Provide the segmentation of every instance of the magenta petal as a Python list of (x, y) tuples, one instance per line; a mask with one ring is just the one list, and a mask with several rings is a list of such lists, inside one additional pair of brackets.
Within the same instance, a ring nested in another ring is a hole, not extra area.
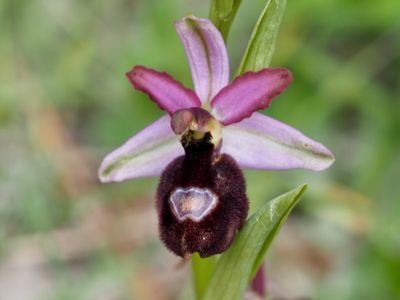
[(119, 181), (134, 178), (160, 175), (164, 168), (175, 158), (185, 153), (178, 139), (173, 132), (170, 126), (170, 117), (165, 115), (141, 131), (131, 138), (124, 144), (106, 156), (101, 165), (98, 172), (99, 179), (103, 182)]
[(219, 91), (229, 83), (229, 64), (226, 46), (220, 33), (210, 21), (192, 16), (187, 16), (176, 22), (175, 26), (178, 34), (185, 49), (191, 70), (193, 83), (197, 94), (203, 103), (210, 101)]
[(162, 109), (166, 111), (171, 115), (176, 111), (180, 109), (195, 107), (199, 107), (201, 104), (199, 99), (193, 91), (184, 87), (181, 83), (172, 78), (168, 73), (160, 72), (141, 66), (135, 66), (132, 70), (126, 74), (135, 89), (139, 90), (149, 95), (150, 98)]
[(240, 122), (223, 128), (223, 143), (221, 151), (230, 155), (238, 162), (241, 167), (253, 169), (265, 169), (280, 170), (301, 168), (318, 171), (328, 168), (332, 164), (335, 159), (332, 153), (325, 147), (321, 144), (307, 137), (297, 130), (283, 123), (259, 113), (254, 113), (251, 117)]
[(249, 72), (237, 78), (229, 85), (221, 90), (212, 101), (211, 104), (213, 111), (219, 120), (225, 125), (227, 125), (238, 122), (245, 118), (250, 116), (254, 111), (267, 108), (274, 97), (283, 92), (292, 80), (292, 76), (289, 70), (282, 68), (267, 68), (257, 72)]
[(265, 265), (263, 264), (261, 264), (254, 278), (252, 279), (251, 284), (251, 290), (255, 292), (256, 294), (264, 299), (266, 295), (266, 284)]

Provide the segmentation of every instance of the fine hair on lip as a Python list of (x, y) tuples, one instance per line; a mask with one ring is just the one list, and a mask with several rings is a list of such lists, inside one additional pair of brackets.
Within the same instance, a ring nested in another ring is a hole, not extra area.
[[(177, 255), (183, 257), (198, 252), (201, 257), (206, 257), (223, 252), (230, 246), (237, 232), (243, 225), (246, 219), (248, 210), (248, 200), (246, 195), (245, 182), (243, 175), (233, 158), (223, 153), (216, 162), (212, 160), (212, 149), (208, 150), (207, 144), (191, 145), (185, 155), (177, 158), (168, 165), (161, 176), (157, 191), (157, 208), (159, 220), (160, 237), (167, 248)], [(194, 196), (206, 196), (209, 202), (207, 191), (216, 196), (214, 203), (209, 205), (208, 210), (206, 205), (198, 210), (193, 207), (194, 200), (174, 201), (178, 204), (184, 202), (187, 207), (180, 207), (176, 210), (171, 202), (179, 196), (181, 197), (188, 196), (195, 191)], [(189, 209), (191, 215), (198, 213), (199, 217), (197, 221), (192, 217), (183, 217), (186, 213), (185, 209)], [(186, 189), (186, 195), (182, 192), (177, 191)]]

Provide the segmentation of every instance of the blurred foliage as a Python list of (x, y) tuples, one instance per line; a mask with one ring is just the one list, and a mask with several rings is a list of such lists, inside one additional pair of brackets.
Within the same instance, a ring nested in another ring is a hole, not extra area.
[[(182, 299), (188, 299), (188, 282), (176, 279), (173, 284), (160, 275), (171, 276), (171, 270), (164, 265), (173, 258), (161, 245), (153, 231), (147, 236), (147, 227), (156, 226), (151, 201), (158, 179), (145, 179), (118, 184), (100, 185), (96, 179), (96, 170), (103, 156), (163, 113), (142, 94), (133, 90), (123, 74), (137, 63), (167, 72), (191, 87), (188, 68), (183, 49), (174, 30), (173, 21), (188, 13), (206, 17), (209, 3), (205, 1), (73, 0), (2, 0), (0, 7), (0, 299), (174, 299), (172, 295), (181, 294)], [(300, 171), (274, 172), (247, 171), (249, 197), (253, 209), (265, 201), (304, 182), (309, 183), (309, 190), (267, 260), (271, 281), (282, 288), (270, 293), (285, 297), (309, 296), (314, 299), (394, 299), (400, 296), (400, 184), (400, 22), (398, 16), (400, 5), (398, 0), (365, 1), (347, 0), (288, 1), (271, 66), (286, 66), (294, 72), (295, 82), (268, 110), (268, 114), (293, 126), (326, 145), (336, 154), (337, 161), (330, 170), (319, 173)], [(233, 71), (237, 67), (265, 0), (243, 1), (229, 35), (228, 44)], [(297, 248), (304, 244), (293, 258), (282, 250), (293, 239)], [(28, 281), (28, 266), (34, 266), (39, 283)], [(74, 240), (76, 228), (90, 228), (81, 240)], [(295, 238), (286, 240), (292, 230), (296, 232)], [(143, 216), (142, 211), (150, 211), (151, 217)], [(22, 268), (25, 280), (17, 276)], [(133, 243), (124, 241), (132, 235)], [(138, 235), (146, 238), (135, 240)]]

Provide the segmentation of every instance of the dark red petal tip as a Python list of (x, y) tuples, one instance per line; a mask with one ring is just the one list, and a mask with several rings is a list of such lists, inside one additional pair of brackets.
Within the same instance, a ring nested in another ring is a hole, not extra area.
[(256, 72), (248, 72), (237, 78), (229, 85), (222, 89), (214, 98), (211, 102), (211, 105), (220, 122), (226, 125), (238, 122), (248, 117), (254, 112), (258, 110), (267, 108), (270, 104), (273, 98), (282, 93), (292, 81), (292, 74), (287, 68), (266, 68)]
[(128, 79), (136, 90), (146, 93), (161, 109), (166, 111), (171, 115), (176, 111), (181, 109), (193, 107), (198, 107), (202, 104), (196, 94), (191, 90), (185, 87), (179, 82), (175, 80), (172, 76), (165, 72), (160, 72), (140, 65), (136, 66), (130, 71), (126, 73)]

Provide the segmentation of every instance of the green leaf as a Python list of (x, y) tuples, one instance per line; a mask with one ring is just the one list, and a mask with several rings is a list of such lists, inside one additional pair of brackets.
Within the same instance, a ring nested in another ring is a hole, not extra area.
[(221, 33), (225, 41), (226, 41), (232, 23), (236, 15), (238, 9), (241, 3), (241, 0), (211, 0), (210, 10), (209, 15), (209, 19), (211, 20)]
[(279, 29), (280, 24), (283, 16), (286, 4), (286, 0), (268, 0), (266, 5), (257, 22), (238, 70), (238, 76), (248, 71), (257, 71), (263, 68), (268, 67), (271, 61), (273, 53), (275, 49), (275, 44)]
[(199, 255), (198, 253), (194, 253), (191, 258), (192, 262), (193, 282), (196, 298), (197, 299), (202, 299), (206, 291), (213, 272), (215, 268), (217, 256), (213, 256), (203, 259)]
[(298, 202), (306, 189), (307, 185), (303, 185), (272, 200), (267, 203), (251, 216), (244, 227), (238, 234), (231, 247), (220, 258), (216, 266), (208, 287), (204, 300), (241, 300), (250, 281), (259, 267), (268, 248), (275, 236), (293, 208)]

